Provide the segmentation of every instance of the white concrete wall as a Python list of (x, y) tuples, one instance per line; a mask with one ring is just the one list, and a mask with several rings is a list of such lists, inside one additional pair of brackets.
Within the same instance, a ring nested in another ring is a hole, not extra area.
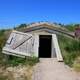
[(35, 38), (34, 41), (34, 56), (38, 57), (39, 52), (38, 54), (39, 48), (39, 35), (35, 34), (34, 37)]
[(57, 38), (56, 34), (52, 34), (52, 38), (55, 50), (56, 56), (58, 61), (63, 61), (62, 55), (60, 50)]
[(51, 58), (56, 58), (56, 52), (55, 51), (53, 39), (52, 38), (51, 47)]

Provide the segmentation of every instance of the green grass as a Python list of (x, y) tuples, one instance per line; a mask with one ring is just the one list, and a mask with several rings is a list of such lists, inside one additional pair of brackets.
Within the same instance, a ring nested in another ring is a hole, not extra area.
[(36, 57), (29, 57), (23, 58), (12, 56), (11, 55), (8, 59), (7, 64), (10, 66), (14, 66), (23, 65), (27, 65), (32, 66), (39, 62), (39, 59)]
[(1, 67), (2, 66), (5, 66), (5, 68), (10, 66), (14, 67), (15, 66), (22, 65), (33, 66), (40, 61), (39, 60), (37, 57), (28, 57), (24, 58), (13, 56), (6, 55), (6, 57), (5, 57), (4, 53), (3, 56), (0, 62)]
[(59, 43), (62, 54), (64, 61), (66, 64), (72, 67), (73, 64), (75, 60), (79, 55), (80, 57), (80, 41), (78, 41), (74, 39), (68, 37), (64, 37), (62, 34), (62, 36), (58, 36)]

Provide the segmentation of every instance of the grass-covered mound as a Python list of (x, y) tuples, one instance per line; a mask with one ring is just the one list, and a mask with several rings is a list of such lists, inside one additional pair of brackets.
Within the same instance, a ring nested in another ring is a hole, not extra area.
[(80, 68), (80, 59), (76, 59), (80, 57), (80, 41), (78, 40), (67, 37), (66, 37), (62, 35), (63, 36), (58, 36), (59, 43), (62, 54), (63, 58), (64, 58), (64, 62), (68, 65), (72, 67), (76, 67), (77, 68), (76, 64), (77, 65), (78, 65), (79, 70)]

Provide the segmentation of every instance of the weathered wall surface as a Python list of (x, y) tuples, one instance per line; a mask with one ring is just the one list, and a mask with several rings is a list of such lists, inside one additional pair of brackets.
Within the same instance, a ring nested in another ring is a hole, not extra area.
[(4, 53), (7, 53), (4, 51), (10, 52), (11, 55), (12, 53), (15, 54), (13, 53), (18, 54), (28, 56), (34, 55), (31, 53), (34, 53), (34, 39), (35, 41), (34, 37), (35, 39), (34, 35), (24, 33), (15, 31), (13, 31), (10, 36), (9, 39), (8, 39), (6, 44), (4, 48), (3, 49)]

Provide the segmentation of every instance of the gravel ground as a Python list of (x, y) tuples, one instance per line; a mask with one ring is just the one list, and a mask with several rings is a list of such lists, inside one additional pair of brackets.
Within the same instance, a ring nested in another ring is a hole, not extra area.
[(40, 58), (40, 63), (37, 64), (34, 68), (34, 72), (32, 78), (34, 80), (80, 80), (80, 74), (75, 72), (70, 68), (62, 62), (59, 62), (55, 59), (57, 58)]

